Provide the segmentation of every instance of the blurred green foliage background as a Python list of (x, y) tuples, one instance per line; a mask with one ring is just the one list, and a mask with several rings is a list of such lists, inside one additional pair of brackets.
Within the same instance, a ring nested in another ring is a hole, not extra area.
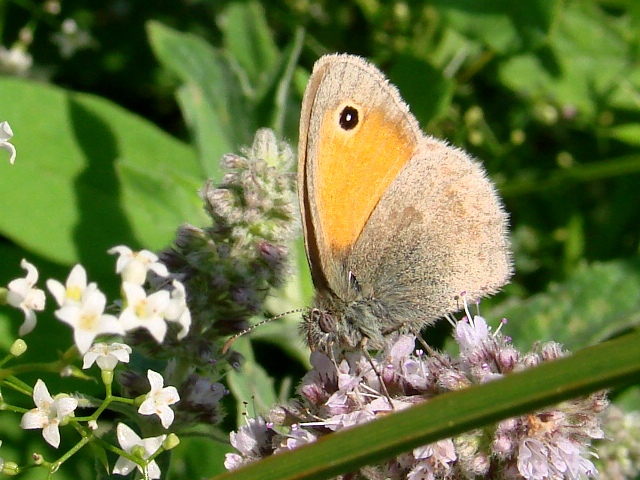
[[(313, 63), (322, 53), (347, 52), (366, 56), (386, 72), (399, 89), (426, 132), (444, 138), (482, 159), (502, 194), (511, 217), (517, 274), (503, 294), (483, 304), (483, 314), (495, 321), (504, 316), (516, 344), (553, 339), (574, 350), (636, 327), (640, 320), (640, 4), (635, 0), (528, 0), (340, 1), (336, 0), (234, 1), (210, 0), (174, 2), (127, 0), (4, 1), (0, 3), (0, 72), (0, 120), (10, 121), (18, 154), (15, 166), (0, 165), (0, 224), (0, 284), (20, 276), (19, 262), (24, 256), (41, 268), (41, 278), (64, 278), (70, 266), (81, 261), (104, 290), (116, 293), (118, 286), (108, 248), (120, 244), (157, 250), (171, 243), (176, 226), (184, 222), (206, 223), (197, 192), (206, 177), (220, 178), (219, 157), (250, 143), (257, 128), (267, 126), (295, 145), (301, 96)], [(255, 335), (267, 340), (272, 376), (299, 378), (304, 350), (291, 354), (296, 320)], [(205, 464), (201, 452), (212, 452), (210, 443), (193, 441), (174, 454), (173, 472), (200, 477), (221, 470), (220, 455)], [(33, 358), (45, 361), (61, 349), (51, 338), (67, 346), (72, 333), (49, 316), (28, 339)], [(39, 436), (2, 426), (3, 457), (24, 458), (41, 445)], [(309, 304), (310, 287), (302, 253), (301, 272), (271, 309), (276, 312)], [(22, 313), (11, 311), (0, 319), (0, 347), (6, 350), (16, 336)], [(91, 459), (81, 456), (59, 476), (91, 478)], [(628, 391), (619, 397), (631, 408), (639, 407), (636, 395)]]

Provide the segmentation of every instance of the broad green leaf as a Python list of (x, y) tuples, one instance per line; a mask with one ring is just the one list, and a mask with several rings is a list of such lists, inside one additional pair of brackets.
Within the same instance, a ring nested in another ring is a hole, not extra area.
[(439, 396), (424, 403), (327, 436), (316, 442), (291, 451), (272, 456), (216, 478), (216, 480), (250, 480), (324, 479), (355, 470), (368, 464), (375, 464), (418, 447), (505, 419), (606, 388), (633, 383), (640, 377), (640, 333), (635, 333), (606, 343), (585, 349), (566, 358), (546, 363), (525, 371), (508, 375), (504, 378)]
[(225, 454), (233, 451), (233, 448), (228, 444), (203, 438), (181, 436), (179, 445), (173, 451), (171, 466), (168, 478), (199, 479), (209, 478), (214, 475), (225, 472), (224, 463)]
[(191, 130), (200, 154), (203, 169), (207, 177), (220, 178), (219, 162), (226, 153), (237, 151), (239, 147), (249, 144), (257, 127), (254, 114), (242, 89), (241, 79), (228, 63), (224, 56), (201, 38), (191, 34), (181, 33), (155, 22), (148, 22), (148, 34), (154, 53), (162, 64), (184, 82), (178, 93), (178, 97), (185, 119)]
[(440, 119), (448, 112), (455, 88), (455, 82), (451, 79), (446, 79), (441, 72), (422, 59), (407, 55), (403, 55), (396, 58), (388, 74), (390, 79), (399, 89), (403, 98), (410, 106), (412, 112), (417, 117), (424, 129), (429, 122)]
[(628, 84), (631, 73), (639, 68), (637, 62), (633, 61), (633, 48), (625, 38), (628, 34), (621, 25), (612, 21), (593, 3), (568, 3), (553, 32), (548, 47), (524, 53), (500, 64), (498, 68), (500, 82), (519, 94), (543, 101), (550, 101), (577, 111), (579, 116), (586, 122), (592, 121), (596, 113), (623, 89), (626, 96), (634, 87)]
[(264, 8), (258, 1), (234, 1), (229, 4), (222, 15), (218, 19), (219, 26), (223, 32), (225, 48), (238, 65), (244, 70), (252, 87), (257, 90), (267, 82), (271, 82), (271, 74), (277, 68), (279, 61), (279, 54), (266, 21)]
[(298, 61), (304, 43), (305, 31), (300, 27), (296, 31), (291, 43), (283, 53), (280, 68), (274, 72), (274, 94), (267, 100), (266, 96), (262, 101), (264, 107), (269, 109), (269, 124), (278, 136), (282, 136), (293, 139), (297, 137), (300, 114), (300, 104), (297, 99), (303, 97), (301, 95), (292, 101), (292, 88), (294, 84)]
[(265, 415), (277, 401), (277, 396), (275, 391), (274, 382), (256, 362), (250, 342), (244, 338), (239, 338), (233, 345), (234, 350), (240, 353), (245, 358), (240, 371), (230, 370), (225, 378), (227, 383), (237, 402), (237, 425), (244, 424), (245, 413), (248, 405), (250, 406), (250, 415), (257, 414)]
[(607, 130), (607, 135), (612, 138), (628, 144), (632, 146), (640, 146), (640, 123), (628, 123), (613, 127)]
[(270, 315), (278, 316), (291, 311), (295, 312), (262, 325), (251, 332), (249, 336), (251, 340), (259, 339), (276, 345), (293, 358), (308, 366), (310, 352), (305, 339), (299, 329), (303, 313), (297, 310), (311, 308), (312, 287), (306, 257), (301, 237), (291, 249), (291, 263), (295, 273), (284, 286), (267, 299), (266, 308)]
[(446, 17), (449, 23), (457, 30), (472, 38), (480, 41), (502, 54), (536, 46), (543, 42), (551, 28), (554, 17), (561, 2), (557, 1), (537, 0), (532, 0), (525, 2), (512, 2), (508, 0), (436, 0), (434, 4)]
[(581, 264), (564, 282), (551, 284), (547, 291), (537, 294), (526, 300), (511, 299), (491, 311), (491, 315), (509, 319), (505, 331), (513, 338), (515, 343), (523, 348), (529, 348), (534, 342), (552, 340), (560, 343), (570, 350), (593, 344), (640, 325), (640, 258), (603, 263)]
[(0, 202), (3, 206), (0, 218), (0, 233), (24, 248), (54, 262), (69, 264), (80, 261), (112, 266), (112, 260), (104, 252), (113, 245), (126, 244), (136, 248), (158, 249), (171, 242), (176, 227), (185, 221), (198, 222), (201, 216), (197, 192), (201, 173), (192, 150), (148, 122), (103, 99), (28, 81), (3, 78), (0, 82), (0, 96), (3, 100), (3, 119), (9, 120), (15, 135), (14, 140), (18, 153), (16, 164), (3, 170), (0, 180)]

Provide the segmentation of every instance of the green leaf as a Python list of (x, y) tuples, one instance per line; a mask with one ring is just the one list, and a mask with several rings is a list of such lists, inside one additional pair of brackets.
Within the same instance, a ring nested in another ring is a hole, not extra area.
[(106, 453), (105, 449), (96, 443), (94, 442), (89, 442), (89, 445), (93, 454), (108, 474), (110, 472), (110, 468), (108, 459)]
[(214, 475), (225, 472), (224, 465), (225, 454), (234, 451), (230, 445), (203, 438), (181, 436), (180, 444), (173, 451), (171, 466), (168, 478), (182, 479), (189, 479), (209, 478)]
[[(3, 99), (3, 118), (9, 119), (15, 135), (13, 140), (18, 152), (16, 164), (3, 170), (0, 180), (0, 202), (3, 206), (0, 218), (0, 232), (24, 248), (54, 262), (69, 264), (81, 261), (113, 270), (113, 260), (105, 253), (108, 248), (120, 244), (156, 249), (161, 248), (171, 241), (177, 224), (187, 221), (196, 222), (202, 215), (194, 186), (200, 183), (201, 173), (192, 150), (151, 124), (104, 99), (20, 79), (1, 78), (0, 95)], [(137, 181), (132, 181), (132, 171), (136, 171)]]
[(214, 48), (198, 36), (178, 32), (156, 22), (148, 22), (148, 34), (153, 50), (158, 60), (184, 82), (178, 93), (178, 97), (185, 119), (191, 130), (201, 157), (202, 167), (207, 177), (220, 179), (221, 173), (219, 166), (220, 159), (227, 153), (236, 151), (240, 147), (249, 144), (257, 127), (254, 114), (241, 87), (241, 80), (225, 58)]
[(419, 405), (325, 437), (321, 441), (270, 457), (216, 478), (216, 480), (231, 479), (238, 480), (259, 478), (263, 480), (312, 479), (324, 479), (355, 470), (368, 464), (379, 463), (403, 452), (492, 423), (610, 387), (628, 384), (638, 379), (640, 374), (640, 333), (635, 333), (606, 343), (585, 349), (569, 357), (543, 364), (535, 368), (506, 376), (502, 379), (439, 396)]
[(513, 2), (509, 0), (436, 0), (434, 4), (446, 17), (449, 23), (457, 30), (472, 38), (480, 41), (500, 53), (505, 53), (520, 49), (534, 47), (544, 41), (552, 25), (554, 17), (561, 2), (544, 0), (532, 0), (525, 2)]
[(636, 259), (579, 265), (564, 283), (552, 283), (545, 292), (537, 294), (525, 300), (509, 299), (501, 306), (491, 310), (491, 316), (504, 317), (508, 319), (506, 330), (519, 347), (528, 348), (536, 341), (557, 341), (570, 350), (593, 344), (640, 325), (640, 259)]
[(452, 79), (448, 79), (443, 76), (442, 72), (423, 60), (409, 55), (399, 55), (388, 72), (390, 79), (399, 89), (404, 99), (410, 106), (412, 112), (419, 120), (422, 125), (426, 125), (432, 121), (441, 119), (448, 112), (455, 88), (455, 83)]
[(611, 138), (618, 140), (632, 146), (636, 147), (640, 146), (640, 123), (629, 123), (627, 124), (619, 125), (611, 128), (607, 130), (607, 135)]
[(275, 392), (274, 381), (256, 362), (250, 342), (244, 338), (239, 338), (234, 344), (233, 348), (245, 358), (240, 371), (230, 370), (226, 377), (228, 385), (238, 404), (237, 411), (237, 425), (243, 425), (244, 421), (247, 405), (251, 406), (251, 415), (256, 414), (265, 415), (277, 401), (277, 396)]
[(628, 98), (633, 86), (628, 84), (633, 71), (638, 71), (637, 62), (633, 61), (633, 47), (626, 39), (632, 32), (625, 32), (621, 22), (616, 23), (591, 2), (567, 3), (547, 47), (516, 56), (500, 64), (498, 70), (500, 82), (520, 95), (530, 97), (537, 101), (548, 101), (577, 110), (579, 116), (585, 122), (592, 122), (598, 111), (615, 97), (622, 94)]
[(569, 183), (592, 182), (608, 178), (621, 177), (640, 173), (640, 155), (636, 154), (625, 155), (625, 156), (597, 161), (582, 165), (578, 165), (565, 169), (558, 169), (549, 173), (545, 179), (535, 178), (527, 178), (498, 184), (499, 191), (504, 198), (523, 196), (536, 192), (541, 192), (547, 189), (566, 189)]
[[(300, 115), (300, 106), (299, 101), (291, 102), (291, 89), (294, 83), (294, 76), (296, 72), (298, 60), (303, 46), (305, 35), (304, 29), (298, 27), (290, 45), (283, 55), (282, 67), (276, 72), (280, 74), (275, 86), (275, 92), (269, 102), (272, 112), (271, 119), (269, 123), (278, 136), (284, 136), (285, 138), (297, 135)], [(291, 132), (294, 134), (287, 134)]]
[(253, 88), (257, 90), (267, 82), (271, 84), (271, 74), (279, 65), (279, 53), (273, 39), (273, 35), (267, 24), (263, 6), (258, 1), (240, 2), (236, 1), (229, 4), (222, 15), (218, 17), (220, 27), (223, 33), (225, 49), (243, 70)]

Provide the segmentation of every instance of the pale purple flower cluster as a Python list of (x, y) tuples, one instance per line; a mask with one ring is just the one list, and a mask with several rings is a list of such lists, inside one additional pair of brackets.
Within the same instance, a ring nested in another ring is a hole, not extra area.
[[(223, 157), (222, 166), (225, 174), (220, 183), (208, 181), (200, 193), (211, 222), (210, 226), (202, 228), (186, 224), (178, 228), (174, 245), (161, 253), (161, 259), (169, 269), (185, 286), (194, 325), (186, 342), (179, 342), (184, 347), (184, 355), (204, 349), (219, 342), (221, 336), (236, 333), (248, 327), (250, 318), (262, 311), (270, 288), (282, 285), (289, 267), (287, 246), (298, 232), (299, 218), (294, 206), (295, 194), (295, 176), (289, 172), (295, 156), (287, 144), (278, 141), (271, 130), (263, 129), (257, 132), (252, 146), (244, 151), (244, 156), (228, 154)], [(200, 363), (198, 358), (194, 358), (193, 363)]]
[(606, 478), (612, 480), (620, 480), (640, 478), (640, 411), (625, 411), (615, 405), (611, 405), (604, 413), (603, 428), (606, 438), (597, 442), (597, 449), (598, 457), (594, 460), (601, 474), (601, 478)]
[[(271, 410), (268, 422), (262, 419), (249, 420), (249, 425), (232, 434), (231, 443), (240, 453), (228, 455), (226, 466), (231, 469), (248, 462), (311, 442), (334, 431), (370, 421), (391, 411), (386, 389), (397, 411), (418, 403), (425, 402), (439, 394), (494, 380), (508, 373), (524, 369), (563, 356), (562, 350), (557, 343), (547, 343), (526, 354), (520, 353), (500, 331), (492, 333), (483, 317), (476, 316), (456, 323), (453, 335), (461, 353), (455, 358), (445, 353), (432, 352), (428, 356), (415, 348), (415, 337), (404, 334), (390, 340), (385, 350), (372, 358), (376, 370), (363, 352), (334, 352), (333, 357), (318, 351), (311, 354), (312, 370), (305, 375), (299, 388), (300, 400)], [(597, 471), (592, 461), (591, 441), (603, 437), (599, 415), (608, 404), (603, 392), (522, 416), (509, 419), (487, 428), (419, 447), (384, 464), (362, 470), (358, 473), (365, 478), (408, 479), (412, 480), (484, 477), (514, 479), (580, 478), (596, 476)], [(282, 427), (292, 426), (285, 435), (272, 429), (273, 424)]]

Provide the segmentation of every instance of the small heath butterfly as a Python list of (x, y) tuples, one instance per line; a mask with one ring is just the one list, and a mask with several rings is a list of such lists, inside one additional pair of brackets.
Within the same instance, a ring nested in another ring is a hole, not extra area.
[(387, 335), (400, 331), (418, 332), (421, 328), (462, 307), (462, 294), (468, 302), (495, 293), (507, 282), (513, 271), (508, 236), (508, 218), (494, 187), (482, 166), (462, 151), (424, 133), (397, 90), (376, 67), (355, 55), (335, 54), (322, 57), (316, 62), (303, 98), (300, 127), (298, 181), (306, 250), (316, 294), (313, 311), (304, 318), (303, 328), (311, 347), (325, 349), (335, 344), (347, 349), (381, 348)]

